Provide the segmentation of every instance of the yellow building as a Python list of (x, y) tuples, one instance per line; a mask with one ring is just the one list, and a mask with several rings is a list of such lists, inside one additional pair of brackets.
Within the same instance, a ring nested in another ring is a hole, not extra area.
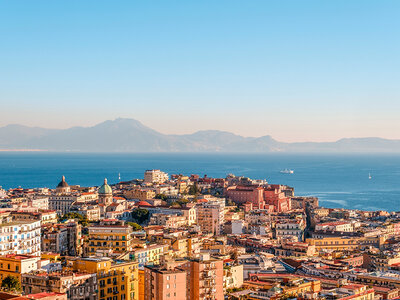
[(21, 255), (11, 254), (9, 255), (0, 256), (0, 282), (8, 276), (16, 277), (21, 284), (22, 274), (24, 273), (28, 273), (32, 271), (37, 270), (38, 266), (38, 262), (41, 258), (39, 257), (27, 255)]
[(101, 225), (89, 226), (89, 242), (87, 250), (87, 254), (90, 256), (96, 256), (100, 257), (109, 256), (117, 256), (125, 252), (132, 250), (133, 246), (133, 238), (132, 234), (133, 230), (131, 226), (126, 225), (124, 221), (114, 220), (105, 220), (99, 223)]
[(129, 199), (140, 199), (138, 200), (144, 201), (148, 199), (153, 199), (156, 195), (156, 193), (152, 190), (148, 189), (144, 189), (136, 188), (138, 189), (128, 190), (124, 191), (124, 196), (128, 198)]
[(98, 289), (98, 300), (104, 300), (110, 299), (117, 300), (139, 300), (139, 284), (138, 263), (131, 261), (114, 261), (110, 258), (104, 258), (69, 258), (67, 262), (67, 267), (72, 270), (93, 273), (97, 273)]
[(58, 253), (46, 252), (42, 252), (41, 255), (41, 259), (46, 260), (50, 260), (50, 262), (59, 262), (61, 259), (61, 255)]
[[(281, 298), (283, 294), (290, 295), (296, 298), (299, 294), (314, 293), (319, 293), (321, 290), (321, 283), (319, 280), (311, 279), (306, 279), (298, 277), (294, 277), (290, 275), (264, 274), (256, 276), (250, 281), (248, 281), (243, 285), (247, 288), (260, 288), (263, 290), (270, 290), (269, 299), (275, 300)], [(249, 299), (259, 299), (259, 297), (254, 297), (254, 298), (250, 296)]]
[(385, 239), (384, 237), (326, 237), (322, 238), (310, 238), (305, 240), (310, 246), (314, 245), (317, 251), (324, 250), (339, 250), (337, 251), (346, 250), (354, 250), (359, 249), (366, 246), (371, 246), (380, 247), (384, 243)]

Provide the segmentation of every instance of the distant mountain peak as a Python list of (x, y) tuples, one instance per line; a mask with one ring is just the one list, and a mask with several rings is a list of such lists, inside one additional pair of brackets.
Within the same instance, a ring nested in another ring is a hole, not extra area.
[(136, 119), (124, 118), (118, 118), (105, 121), (90, 127), (74, 127), (67, 129), (50, 129), (12, 124), (0, 128), (0, 149), (35, 149), (51, 151), (115, 152), (256, 152), (260, 153), (277, 152), (383, 152), (400, 153), (400, 140), (391, 140), (373, 137), (363, 138), (344, 138), (334, 142), (314, 143), (316, 142), (288, 143), (279, 142), (268, 135), (260, 137), (244, 137), (227, 131), (215, 130), (201, 130), (192, 134), (176, 135), (163, 134), (151, 128), (146, 126)]

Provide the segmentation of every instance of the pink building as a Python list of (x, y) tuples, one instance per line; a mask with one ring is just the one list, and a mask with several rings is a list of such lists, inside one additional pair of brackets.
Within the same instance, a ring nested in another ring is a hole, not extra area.
[(271, 185), (267, 187), (253, 186), (231, 186), (226, 189), (226, 196), (230, 199), (237, 204), (242, 205), (248, 203), (252, 203), (252, 209), (266, 209), (270, 211), (281, 212), (286, 212), (291, 210), (291, 202), (290, 198), (286, 196), (282, 190), (280, 185)]
[(232, 186), (227, 188), (226, 193), (227, 197), (237, 204), (241, 205), (247, 203), (252, 203), (252, 209), (264, 209), (265, 204), (264, 199), (264, 190), (262, 187), (254, 186)]
[(163, 268), (158, 266), (154, 267), (145, 266), (145, 282), (144, 299), (146, 300), (181, 299), (187, 299), (187, 272), (184, 270), (178, 268), (172, 269)]

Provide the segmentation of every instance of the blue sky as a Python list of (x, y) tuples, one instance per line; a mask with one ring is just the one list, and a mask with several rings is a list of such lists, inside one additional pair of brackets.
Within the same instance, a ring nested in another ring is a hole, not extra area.
[(333, 1), (146, 1), (36, 1), (0, 1), (0, 126), (11, 123), (58, 128), (64, 128), (78, 125), (89, 126), (105, 120), (120, 117), (134, 118), (163, 133), (189, 133), (204, 129), (225, 130), (247, 136), (271, 135), (281, 141), (327, 141), (345, 137), (377, 136), (400, 139), (400, 17), (400, 1), (337, 0)]

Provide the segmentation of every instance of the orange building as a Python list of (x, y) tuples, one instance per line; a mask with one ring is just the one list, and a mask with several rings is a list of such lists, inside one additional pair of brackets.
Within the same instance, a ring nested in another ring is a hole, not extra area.
[(187, 299), (187, 274), (185, 270), (178, 268), (173, 269), (169, 269), (157, 266), (158, 267), (150, 267), (146, 266), (144, 272), (145, 272), (144, 299), (147, 300), (182, 299)]
[(182, 268), (187, 271), (187, 299), (193, 300), (208, 299), (220, 300), (224, 299), (223, 284), (224, 275), (223, 266), (223, 260), (221, 260), (210, 258), (209, 254), (204, 254), (198, 259), (193, 259), (182, 265)]

